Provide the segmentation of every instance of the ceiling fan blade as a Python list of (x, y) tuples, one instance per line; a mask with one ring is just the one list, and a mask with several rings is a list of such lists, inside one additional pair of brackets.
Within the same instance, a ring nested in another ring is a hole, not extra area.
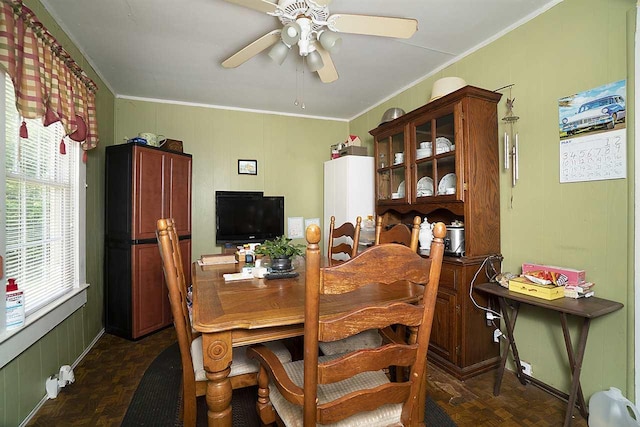
[(265, 13), (274, 13), (277, 9), (277, 4), (264, 0), (225, 0), (225, 1), (236, 4)]
[(321, 81), (324, 83), (330, 83), (336, 81), (338, 78), (338, 74), (335, 67), (330, 55), (323, 47), (317, 44), (316, 49), (320, 55), (323, 61), (324, 65), (322, 68), (317, 71)]
[(408, 18), (398, 18), (363, 15), (336, 14), (329, 17), (327, 26), (332, 30), (338, 32), (369, 35), (398, 38), (410, 38), (417, 30), (417, 20)]
[(264, 50), (278, 42), (280, 38), (281, 29), (277, 29), (270, 32), (248, 45), (227, 59), (221, 65), (226, 68), (233, 68), (237, 67)]
[(322, 7), (328, 6), (331, 2), (333, 0), (307, 0), (307, 2), (312, 4), (316, 6), (321, 8)]

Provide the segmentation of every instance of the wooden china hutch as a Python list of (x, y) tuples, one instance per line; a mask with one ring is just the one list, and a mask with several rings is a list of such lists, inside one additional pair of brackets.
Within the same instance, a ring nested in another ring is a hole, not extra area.
[[(469, 85), (369, 131), (374, 138), (375, 170), (376, 214), (383, 216), (383, 225), (389, 226), (399, 222), (410, 224), (415, 215), (426, 216), (430, 222), (441, 221), (448, 225), (455, 221), (462, 221), (464, 225), (464, 253), (444, 257), (429, 351), (429, 359), (458, 378), (463, 380), (496, 367), (499, 362), (499, 344), (493, 341), (494, 326), (487, 324), (484, 311), (475, 306), (469, 295), (472, 279), (478, 270), (477, 284), (486, 281), (483, 263), (489, 256), (500, 256), (499, 145), (497, 123), (497, 104), (502, 95)], [(474, 292), (473, 297), (478, 304), (486, 307), (490, 303), (483, 294)]]

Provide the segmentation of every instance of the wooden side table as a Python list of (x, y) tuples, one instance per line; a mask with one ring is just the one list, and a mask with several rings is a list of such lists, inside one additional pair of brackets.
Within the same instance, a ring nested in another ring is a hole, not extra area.
[[(538, 307), (559, 313), (572, 379), (564, 425), (566, 427), (570, 426), (574, 407), (577, 399), (581, 415), (588, 420), (588, 412), (579, 380), (591, 320), (621, 309), (624, 305), (617, 302), (595, 297), (577, 299), (569, 298), (562, 298), (550, 301), (518, 293), (512, 292), (496, 283), (484, 283), (474, 286), (476, 290), (498, 297), (501, 310), (506, 329), (507, 338), (509, 345), (504, 347), (494, 389), (494, 395), (499, 395), (502, 380), (509, 351), (511, 349), (517, 369), (516, 375), (522, 384), (526, 384), (513, 333), (520, 305), (524, 304)], [(567, 321), (567, 315), (573, 315), (583, 319), (576, 350), (573, 347)]]

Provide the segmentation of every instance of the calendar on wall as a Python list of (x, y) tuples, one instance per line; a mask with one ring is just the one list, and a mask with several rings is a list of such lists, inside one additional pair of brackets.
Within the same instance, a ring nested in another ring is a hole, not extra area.
[(608, 132), (597, 135), (560, 140), (560, 182), (563, 183), (626, 178), (626, 129)]
[(622, 80), (559, 99), (560, 173), (560, 182), (565, 183), (626, 178), (626, 81)]

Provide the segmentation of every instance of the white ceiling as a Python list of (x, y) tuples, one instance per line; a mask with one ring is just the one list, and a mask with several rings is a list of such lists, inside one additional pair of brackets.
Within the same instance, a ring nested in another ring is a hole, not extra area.
[[(347, 120), (351, 119), (452, 62), (547, 10), (562, 0), (334, 0), (329, 6), (330, 13), (345, 13), (414, 18), (418, 20), (418, 30), (411, 39), (403, 40), (342, 33), (342, 49), (332, 57), (340, 79), (330, 84), (321, 83), (316, 73), (302, 70), (300, 56), (292, 50), (282, 66), (273, 63), (265, 51), (235, 69), (223, 69), (221, 62), (256, 39), (281, 25), (277, 18), (221, 0), (42, 0), (43, 4), (79, 48), (116, 96), (272, 112)], [(294, 105), (296, 98), (304, 101), (306, 108)]]

